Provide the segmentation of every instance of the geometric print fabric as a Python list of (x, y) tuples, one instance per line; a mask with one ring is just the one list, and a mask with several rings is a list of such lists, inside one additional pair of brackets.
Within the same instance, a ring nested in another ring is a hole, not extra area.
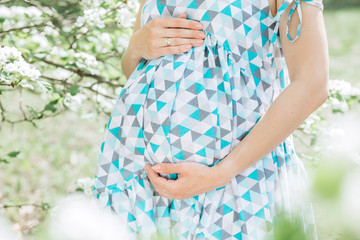
[[(292, 134), (266, 156), (232, 179), (227, 185), (191, 198), (180, 200), (163, 198), (155, 191), (146, 175), (145, 164), (172, 162), (193, 161), (211, 166), (219, 162), (243, 139), (289, 82), (287, 71), (278, 36), (279, 19), (287, 7), (291, 7), (290, 17), (296, 11), (301, 14), (299, 1), (284, 0), (276, 16), (272, 17), (267, 0), (146, 0), (141, 16), (141, 27), (153, 18), (176, 16), (186, 10), (189, 19), (200, 21), (204, 26), (205, 37), (203, 46), (191, 48), (187, 53), (165, 56), (151, 60), (142, 59), (127, 81), (118, 98), (107, 125), (99, 156), (94, 181), (94, 195), (107, 211), (117, 214), (134, 234), (142, 234), (141, 239), (149, 239), (158, 231), (163, 234), (172, 236), (176, 239), (273, 239), (272, 226), (276, 212), (276, 204), (281, 202), (291, 208), (293, 189), (288, 184), (295, 181), (303, 185), (307, 175), (294, 149)], [(303, 224), (309, 239), (317, 239), (311, 204), (304, 203), (300, 210), (303, 215)], [(169, 179), (177, 179), (177, 174), (160, 174)], [(322, 8), (317, 2), (307, 0), (303, 1)]]

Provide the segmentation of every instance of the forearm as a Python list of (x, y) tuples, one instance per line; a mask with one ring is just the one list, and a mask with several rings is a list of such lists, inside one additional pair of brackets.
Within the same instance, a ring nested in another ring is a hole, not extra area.
[[(137, 49), (133, 47), (132, 43), (133, 39), (130, 39), (129, 45), (128, 46), (126, 50), (122, 56), (121, 61), (121, 66), (123, 74), (127, 77), (127, 80), (140, 62), (142, 58), (140, 54), (135, 50)], [(131, 37), (134, 38), (134, 35)]]
[(323, 87), (316, 91), (312, 89), (313, 85), (309, 85), (304, 80), (292, 83), (279, 95), (259, 121), (255, 125), (251, 130), (219, 164), (215, 165), (214, 173), (217, 174), (216, 178), (221, 180), (221, 184), (224, 185), (234, 177), (264, 157), (272, 151), (292, 133), (296, 130), (299, 125), (327, 99), (327, 88)]

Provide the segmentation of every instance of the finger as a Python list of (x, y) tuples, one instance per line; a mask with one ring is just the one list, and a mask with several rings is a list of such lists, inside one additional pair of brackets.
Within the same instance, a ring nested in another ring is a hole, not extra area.
[(165, 198), (171, 198), (171, 197), (168, 193), (163, 190), (161, 190), (157, 188), (154, 187), (155, 191), (161, 196)]
[(161, 56), (165, 56), (174, 54), (178, 54), (183, 53), (189, 51), (192, 47), (192, 46), (187, 44), (185, 45), (174, 46), (166, 47), (162, 47), (158, 48), (157, 53), (158, 54)]
[(155, 188), (157, 188), (167, 192), (167, 194), (172, 194), (177, 191), (176, 190), (178, 187), (177, 181), (175, 180), (167, 180), (167, 179), (163, 177), (158, 175), (158, 173), (153, 170), (150, 167), (149, 170), (148, 176), (150, 180), (154, 187)]
[(153, 185), (155, 186), (153, 187), (161, 187), (165, 186), (165, 184), (167, 180), (163, 177), (159, 176), (157, 172), (153, 170), (150, 166), (146, 166), (146, 170), (148, 175), (148, 177)]
[(203, 44), (204, 40), (202, 39), (185, 38), (171, 38), (170, 41), (169, 46), (174, 46), (185, 45), (200, 46)]
[(151, 167), (153, 170), (159, 173), (182, 173), (183, 171), (183, 165), (180, 163), (160, 163)]
[(185, 38), (189, 38), (204, 39), (206, 35), (203, 31), (198, 30), (184, 29), (174, 29), (170, 28), (163, 31), (161, 31), (162, 35), (162, 37), (172, 37)]
[(170, 28), (180, 28), (197, 29), (201, 29), (204, 27), (203, 24), (197, 21), (193, 20), (176, 17), (177, 18), (171, 17), (169, 18), (167, 18), (166, 21), (159, 21), (160, 24), (159, 25), (163, 27)]
[(145, 167), (145, 169), (147, 173), (147, 175), (151, 182), (152, 182), (152, 181), (154, 178), (159, 176), (158, 173), (153, 170), (151, 165), (150, 164), (146, 164)]
[(158, 173), (156, 173), (153, 169), (152, 171), (151, 165), (147, 165), (146, 164), (145, 169), (147, 173), (147, 176), (149, 179), (155, 190), (159, 189), (158, 184), (157, 186), (157, 181), (154, 179), (157, 177), (159, 177)]
[(187, 16), (187, 13), (186, 12), (182, 12), (181, 14), (176, 17), (181, 18), (185, 18), (186, 20)]

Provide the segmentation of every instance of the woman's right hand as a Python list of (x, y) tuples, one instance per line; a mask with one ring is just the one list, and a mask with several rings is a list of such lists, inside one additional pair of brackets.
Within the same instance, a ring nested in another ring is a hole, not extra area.
[[(174, 54), (178, 54), (189, 51), (193, 46), (202, 46), (205, 37), (205, 33), (201, 30), (204, 26), (198, 21), (186, 19), (187, 15), (185, 11), (177, 17), (162, 18), (156, 18), (149, 21), (144, 26), (134, 33), (130, 39), (128, 47), (131, 47), (134, 55), (139, 59), (143, 58), (149, 60), (155, 59), (159, 57)], [(170, 36), (170, 43), (168, 47), (165, 46), (165, 39)]]

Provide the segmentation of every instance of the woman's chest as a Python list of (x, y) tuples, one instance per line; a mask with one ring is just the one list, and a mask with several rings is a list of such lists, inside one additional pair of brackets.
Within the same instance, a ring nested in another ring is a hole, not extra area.
[(259, 23), (263, 23), (262, 30), (263, 31), (270, 19), (269, 0), (146, 0), (146, 1), (142, 9), (141, 20), (141, 26), (142, 26), (152, 19), (162, 17), (175, 17), (186, 11), (189, 19), (195, 20), (200, 22), (205, 26), (205, 30), (211, 33), (221, 33), (225, 34), (225, 31), (239, 31), (245, 34), (255, 28), (260, 27)]

